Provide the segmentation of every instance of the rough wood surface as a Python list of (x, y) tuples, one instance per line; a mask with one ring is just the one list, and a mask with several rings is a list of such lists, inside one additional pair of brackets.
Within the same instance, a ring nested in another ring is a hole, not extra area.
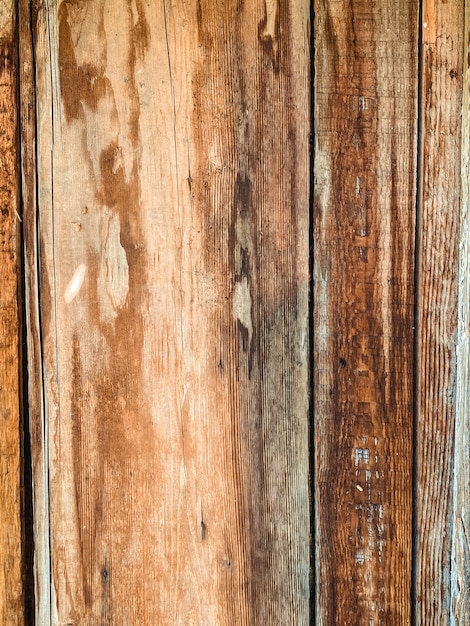
[(411, 533), (413, 388), (414, 258), (416, 173), (418, 1), (376, 2), (315, 0), (315, 99), (314, 344), (315, 475), (317, 624), (325, 625), (409, 625), (411, 616)]
[[(133, 0), (46, 3), (35, 16), (38, 170), (40, 322), (45, 397), (44, 424), (38, 416), (32, 445), (36, 447), (38, 506), (50, 528), (51, 572), (46, 559), (37, 562), (38, 587), (42, 592), (41, 624), (309, 624), (309, 536), (307, 378), (309, 55), (309, 7), (306, 1), (146, 2)], [(39, 536), (41, 556), (48, 551), (46, 530)], [(29, 297), (39, 294), (33, 280)], [(34, 248), (28, 258), (34, 270)], [(50, 521), (44, 516), (49, 501)]]
[(24, 313), (27, 335), (28, 414), (30, 430), (32, 477), (34, 492), (33, 536), (26, 536), (26, 545), (34, 539), (34, 601), (30, 610), (35, 613), (37, 625), (48, 625), (50, 621), (50, 585), (49, 514), (48, 475), (48, 448), (45, 444), (46, 426), (44, 408), (42, 351), (39, 302), (40, 289), (38, 235), (36, 158), (36, 124), (35, 93), (36, 89), (33, 36), (34, 17), (32, 3), (28, 0), (18, 0), (19, 50), (20, 55), (19, 73), (21, 152), (21, 163), (24, 254), (25, 290)]
[(416, 524), (416, 624), (441, 626), (450, 623), (452, 612), (450, 579), (452, 570), (451, 557), (453, 534), (453, 504), (455, 412), (458, 246), (461, 179), (460, 167), (464, 16), (464, 3), (458, 0), (445, 3), (429, 0), (423, 3), (422, 100), (421, 142), (422, 178), (420, 198), (417, 330), (417, 386), (415, 391), (417, 407), (416, 453), (417, 457)]
[(454, 459), (454, 503), (452, 562), (453, 566), (451, 586), (452, 616), (451, 624), (461, 626), (470, 622), (470, 434), (470, 242), (470, 58), (470, 44), (468, 34), (470, 30), (470, 7), (467, 1), (465, 7), (462, 124), (462, 194), (459, 233), (458, 298), (458, 319), (456, 393), (456, 429)]
[(22, 448), (21, 381), (21, 317), (19, 204), (20, 182), (18, 146), (17, 85), (18, 78), (16, 20), (13, 2), (2, 0), (0, 4), (0, 421), (0, 623), (15, 626), (24, 625), (23, 560), (22, 506), (23, 501), (21, 452)]

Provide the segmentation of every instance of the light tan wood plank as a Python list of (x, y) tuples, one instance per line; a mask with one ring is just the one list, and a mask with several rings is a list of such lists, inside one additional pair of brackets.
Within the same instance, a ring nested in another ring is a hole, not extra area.
[[(469, 213), (470, 185), (470, 68), (469, 58), (470, 50), (468, 36), (464, 37), (463, 93), (462, 116), (462, 196), (459, 229), (458, 301), (457, 373), (456, 371), (456, 430), (454, 460), (454, 498), (455, 506), (453, 524), (453, 535), (452, 558), (453, 567), (451, 585), (452, 623), (462, 626), (470, 621), (470, 542), (469, 538), (470, 520), (469, 512), (470, 494), (470, 458), (468, 452), (470, 448), (470, 269), (469, 265), (470, 253), (470, 217)], [(466, 1), (465, 10), (464, 33), (470, 33), (470, 7)]]
[(23, 509), (22, 460), (22, 428), (21, 337), (20, 238), (19, 209), (20, 177), (18, 163), (18, 131), (17, 98), (18, 63), (16, 28), (16, 17), (13, 2), (2, 0), (0, 4), (0, 419), (1, 423), (0, 432), (0, 623), (17, 626), (25, 624), (23, 582), (23, 533), (21, 520)]
[[(39, 456), (49, 462), (52, 602), (50, 621), (54, 624), (309, 624), (308, 377), (307, 303), (308, 289), (308, 4), (303, 0), (280, 2), (107, 2), (95, 1), (46, 3), (39, 9), (36, 34), (41, 325), (45, 392), (44, 448)], [(38, 586), (47, 590), (49, 574), (45, 563)]]
[(422, 113), (421, 129), (422, 186), (420, 197), (419, 260), (417, 294), (417, 360), (418, 372), (416, 392), (417, 414), (416, 430), (417, 479), (416, 612), (416, 624), (439, 625), (452, 623), (451, 570), (454, 464), (456, 359), (458, 245), (461, 180), (460, 171), (464, 4), (459, 0), (444, 3), (427, 0), (423, 6)]
[(414, 261), (418, 61), (418, 1), (378, 2), (316, 0), (315, 5), (315, 92), (314, 343), (315, 477), (317, 623), (321, 625), (409, 625), (411, 617), (411, 577)]

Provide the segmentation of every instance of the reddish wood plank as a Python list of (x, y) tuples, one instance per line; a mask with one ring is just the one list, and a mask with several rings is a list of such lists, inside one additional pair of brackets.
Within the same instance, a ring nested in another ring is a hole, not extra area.
[(2, 0), (0, 4), (0, 416), (1, 420), (0, 441), (0, 623), (15, 626), (24, 625), (23, 560), (23, 535), (21, 522), (23, 503), (22, 467), (21, 456), (22, 445), (21, 382), (21, 318), (19, 201), (20, 183), (18, 145), (17, 89), (18, 69), (16, 18), (13, 2)]
[(458, 248), (460, 199), (461, 191), (461, 125), (464, 19), (464, 3), (458, 0), (445, 3), (427, 0), (423, 6), (422, 112), (422, 187), (420, 195), (419, 267), (417, 337), (418, 372), (416, 393), (417, 411), (417, 472), (416, 623), (441, 625), (451, 623), (453, 612), (450, 581), (452, 568), (451, 557), (453, 535), (460, 530), (453, 528), (455, 409)]
[[(46, 560), (36, 562), (43, 620), (63, 624), (129, 623), (134, 624), (309, 624), (309, 538), (307, 376), (309, 56), (308, 43), (308, 4), (305, 0), (149, 3), (125, 0), (108, 3), (95, 0), (85, 3), (63, 2), (40, 5), (36, 22), (39, 255), (32, 249), (27, 259), (39, 266), (41, 356), (44, 371), (45, 409), (35, 436), (39, 509), (44, 525), (38, 529), (41, 555), (47, 554), (47, 512), (50, 505), (51, 572)], [(36, 283), (31, 281), (31, 298), (37, 297)]]
[(411, 532), (413, 381), (414, 251), (416, 178), (418, 1), (377, 2), (316, 0), (315, 5), (315, 135), (314, 294), (315, 327), (314, 354), (316, 562), (318, 623), (331, 625), (410, 624), (411, 611)]

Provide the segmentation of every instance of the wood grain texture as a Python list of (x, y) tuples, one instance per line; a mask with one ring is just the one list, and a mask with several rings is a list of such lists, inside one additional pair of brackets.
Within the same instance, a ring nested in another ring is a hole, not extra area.
[(376, 2), (315, 0), (315, 133), (314, 286), (314, 346), (315, 474), (317, 623), (321, 625), (406, 625), (410, 624), (413, 381), (414, 254), (416, 174), (418, 1)]
[[(41, 624), (300, 624), (309, 624), (308, 389), (308, 265), (309, 7), (306, 1), (145, 2), (138, 0), (71, 2), (43, 2), (34, 18), (36, 58), (39, 254), (30, 250), (30, 269), (38, 262), (38, 277), (30, 286), (31, 299), (40, 296), (40, 317), (30, 322), (41, 344), (44, 379), (44, 423), (39, 415), (32, 446), (36, 446), (38, 506), (50, 528), (51, 572), (46, 559), (37, 561), (38, 588), (42, 590)], [(47, 532), (41, 533), (41, 554), (47, 554)]]
[(21, 522), (23, 505), (22, 463), (21, 456), (22, 445), (21, 380), (21, 311), (19, 201), (20, 185), (18, 141), (17, 90), (18, 68), (16, 18), (13, 3), (1, 0), (0, 5), (0, 421), (0, 623), (15, 626), (25, 625), (23, 582), (23, 531)]
[(23, 248), (25, 292), (24, 313), (26, 327), (28, 388), (27, 392), (33, 490), (33, 528), (32, 537), (26, 536), (26, 544), (34, 540), (34, 600), (32, 608), (37, 625), (50, 624), (51, 589), (50, 585), (49, 506), (48, 448), (45, 444), (47, 429), (44, 407), (44, 390), (39, 295), (40, 291), (38, 214), (37, 209), (36, 129), (36, 89), (33, 34), (34, 18), (33, 7), (29, 0), (20, 0), (17, 4), (20, 61), (19, 68), (19, 97), (23, 223)]
[(429, 0), (423, 6), (422, 97), (421, 145), (422, 155), (420, 206), (417, 331), (417, 362), (418, 370), (416, 394), (417, 410), (416, 454), (417, 472), (416, 508), (417, 512), (416, 581), (416, 624), (435, 625), (450, 624), (452, 611), (451, 590), (451, 558), (453, 534), (453, 505), (456, 360), (458, 246), (461, 179), (460, 171), (464, 4), (458, 0), (446, 3)]
[(470, 512), (469, 508), (470, 496), (470, 313), (470, 145), (470, 46), (469, 38), (470, 28), (470, 7), (467, 1), (465, 7), (464, 34), (463, 99), (462, 108), (462, 150), (461, 154), (462, 194), (459, 229), (458, 306), (457, 366), (456, 379), (456, 416), (454, 466), (454, 511), (453, 528), (451, 597), (452, 601), (452, 625), (462, 626), (470, 622)]

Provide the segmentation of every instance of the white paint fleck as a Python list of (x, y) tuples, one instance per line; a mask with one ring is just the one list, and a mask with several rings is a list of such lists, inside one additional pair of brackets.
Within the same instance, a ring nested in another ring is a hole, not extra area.
[(356, 488), (357, 490), (361, 492), (365, 491), (364, 490), (362, 486), (358, 484), (357, 483)]
[(367, 551), (367, 552), (362, 551), (364, 550), (357, 550), (355, 556), (355, 560), (356, 564), (361, 565), (363, 565), (366, 561), (371, 562), (372, 558), (371, 554)]
[(357, 551), (355, 557), (356, 564), (363, 565), (365, 561), (365, 557), (363, 551)]
[(361, 181), (360, 177), (357, 176), (356, 178), (356, 182), (355, 193), (356, 197), (359, 197), (361, 186)]
[(71, 303), (76, 296), (79, 292), (84, 282), (86, 271), (86, 265), (82, 263), (76, 269), (64, 292), (64, 298), (67, 304)]
[(368, 110), (368, 104), (367, 100), (365, 96), (359, 96), (359, 111), (363, 111)]
[(355, 465), (357, 468), (360, 462), (361, 462), (365, 464), (369, 464), (370, 454), (370, 452), (368, 448), (356, 448), (355, 451)]

